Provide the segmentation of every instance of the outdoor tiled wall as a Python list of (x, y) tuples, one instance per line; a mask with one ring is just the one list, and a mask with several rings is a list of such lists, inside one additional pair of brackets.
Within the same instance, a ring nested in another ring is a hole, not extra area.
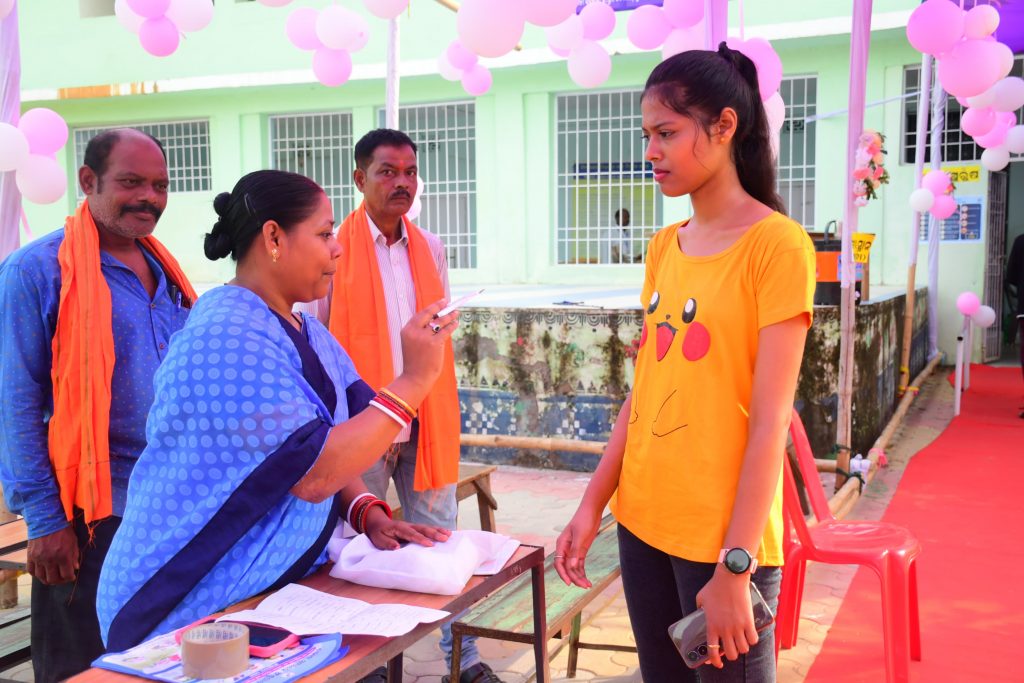
[[(464, 433), (552, 437), (604, 441), (633, 379), (633, 365), (643, 320), (639, 310), (621, 310), (465, 308), (455, 339), (456, 367)], [(865, 453), (894, 410), (899, 368), (905, 296), (899, 295), (858, 306), (853, 449)], [(796, 402), (817, 455), (827, 453), (835, 441), (839, 340), (838, 307), (816, 307), (814, 326), (809, 334)], [(462, 456), (469, 460), (588, 471), (595, 468), (599, 456), (575, 453), (465, 447)], [(915, 329), (912, 360), (912, 375), (925, 365), (927, 326), (924, 290), (920, 290), (915, 308)]]

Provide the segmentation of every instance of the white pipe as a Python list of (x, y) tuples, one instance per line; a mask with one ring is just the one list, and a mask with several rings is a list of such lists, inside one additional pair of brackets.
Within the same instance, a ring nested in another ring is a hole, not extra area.
[(973, 348), (974, 326), (972, 319), (968, 318), (965, 322), (967, 330), (965, 349), (964, 369), (963, 370), (964, 375), (963, 390), (966, 392), (970, 387), (970, 368), (973, 356)]
[(386, 76), (385, 128), (398, 129), (398, 116), (400, 81), (398, 64), (400, 60), (400, 34), (398, 21), (397, 17), (389, 21)]
[(965, 315), (963, 326), (957, 337), (957, 342), (956, 361), (954, 377), (954, 416), (960, 415), (961, 400), (961, 396), (963, 388), (963, 371), (964, 349), (964, 339), (969, 321)]

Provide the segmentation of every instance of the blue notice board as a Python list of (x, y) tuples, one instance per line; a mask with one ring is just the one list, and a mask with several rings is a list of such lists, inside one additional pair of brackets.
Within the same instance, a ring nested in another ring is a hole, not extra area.
[[(981, 240), (983, 234), (985, 218), (984, 209), (984, 200), (982, 196), (965, 196), (956, 198), (957, 204), (957, 211), (939, 223), (939, 236), (941, 241), (948, 242), (968, 242)], [(922, 241), (927, 241), (929, 237), (930, 222), (930, 214), (924, 213), (921, 218), (920, 231), (920, 237)]]

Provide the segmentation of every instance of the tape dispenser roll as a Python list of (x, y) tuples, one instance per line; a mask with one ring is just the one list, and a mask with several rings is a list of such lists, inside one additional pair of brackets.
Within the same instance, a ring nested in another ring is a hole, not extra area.
[(186, 676), (202, 679), (216, 679), (233, 677), (243, 672), (249, 665), (249, 630), (245, 625), (234, 623), (210, 623), (197, 626), (183, 633), (181, 644), (181, 657), (183, 672)]

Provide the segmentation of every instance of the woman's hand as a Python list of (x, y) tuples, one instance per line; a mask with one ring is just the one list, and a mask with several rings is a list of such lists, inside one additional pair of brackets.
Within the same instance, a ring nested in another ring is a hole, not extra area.
[(403, 521), (390, 519), (382, 510), (371, 510), (369, 518), (365, 523), (366, 533), (375, 547), (384, 550), (397, 550), (403, 542), (412, 542), (429, 547), (435, 542), (444, 542), (451, 536), (451, 531), (438, 527), (420, 524), (413, 524)]
[(403, 367), (402, 380), (412, 385), (401, 394), (404, 399), (416, 399), (416, 405), (429, 393), (442, 370), (445, 345), (458, 325), (458, 311), (453, 312), (441, 318), (434, 317), (446, 304), (445, 299), (435, 302), (413, 315), (401, 332)]
[[(698, 593), (696, 599), (697, 606), (704, 610), (706, 617), (709, 658), (707, 663), (718, 668), (722, 668), (722, 655), (731, 660), (736, 660), (740, 654), (744, 654), (759, 641), (755, 627), (749, 587), (750, 573), (735, 575), (719, 563), (712, 578)], [(712, 647), (720, 642), (720, 647)]]
[(554, 566), (558, 574), (567, 585), (572, 584), (585, 588), (590, 588), (592, 584), (586, 577), (585, 566), (585, 557), (597, 534), (601, 515), (581, 506), (556, 541)]

